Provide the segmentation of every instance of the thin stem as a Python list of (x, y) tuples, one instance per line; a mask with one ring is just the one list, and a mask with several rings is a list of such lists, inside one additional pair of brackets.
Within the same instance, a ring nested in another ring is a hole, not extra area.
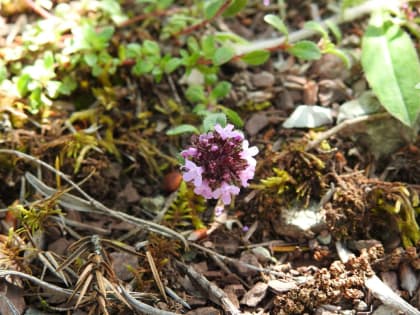
[(159, 17), (171, 15), (182, 10), (181, 8), (171, 8), (173, 9), (165, 10), (161, 10), (149, 13), (139, 15), (121, 22), (118, 26), (120, 28), (126, 27), (132, 24), (134, 24), (143, 20), (154, 17)]
[(385, 113), (381, 113), (370, 115), (357, 117), (353, 119), (346, 120), (340, 124), (318, 135), (316, 139), (308, 143), (304, 151), (308, 151), (314, 148), (318, 145), (323, 141), (340, 132), (346, 129), (355, 125), (371, 121), (386, 119), (392, 117), (386, 111)]
[(26, 5), (39, 15), (44, 18), (47, 19), (51, 18), (55, 18), (55, 16), (46, 10), (35, 3), (34, 1), (30, 0), (25, 0)]
[[(328, 23), (340, 24), (352, 21), (367, 15), (376, 10), (385, 9), (383, 8), (393, 9), (397, 8), (402, 2), (402, 0), (389, 0), (385, 1), (381, 0), (370, 0), (358, 6), (347, 9), (344, 13), (335, 15), (321, 22), (321, 23), (325, 28)], [(236, 55), (244, 54), (258, 50), (270, 50), (283, 44), (286, 42), (293, 43), (313, 36), (317, 34), (317, 32), (310, 29), (303, 29), (289, 34), (288, 38), (284, 37), (251, 42), (244, 45), (235, 46)]]
[(216, 19), (228, 8), (232, 1), (233, 0), (227, 0), (218, 10), (211, 18), (201, 21), (201, 22), (186, 28), (172, 35), (176, 37), (180, 35), (185, 35), (193, 32), (201, 28), (202, 28)]
[(130, 222), (138, 226), (147, 227), (148, 229), (161, 234), (171, 236), (177, 238), (182, 241), (186, 248), (188, 248), (188, 244), (186, 240), (182, 235), (175, 231), (169, 228), (151, 221), (144, 220), (130, 215), (123, 212), (116, 211), (107, 207), (106, 206), (89, 195), (65, 174), (46, 163), (32, 156), (19, 151), (8, 149), (0, 149), (0, 153), (15, 155), (19, 157), (27, 160), (32, 161), (42, 166), (63, 178), (67, 182), (86, 199), (86, 201), (91, 208), (99, 210), (107, 214), (112, 217), (128, 222)]

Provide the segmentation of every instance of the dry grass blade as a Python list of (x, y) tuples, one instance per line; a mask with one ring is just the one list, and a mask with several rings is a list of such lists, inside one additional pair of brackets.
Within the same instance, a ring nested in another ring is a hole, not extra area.
[(75, 250), (59, 267), (58, 265), (57, 271), (60, 271), (66, 268), (70, 265), (79, 257), (85, 252), (89, 249), (89, 243), (85, 243), (87, 244), (84, 244), (80, 247)]
[(105, 286), (111, 290), (114, 294), (116, 298), (126, 305), (129, 309), (132, 309), (132, 307), (128, 301), (124, 298), (118, 290), (118, 286), (115, 285), (110, 282), (107, 278), (103, 278), (103, 280), (105, 284)]
[(43, 264), (56, 276), (63, 281), (63, 283), (67, 286), (69, 286), (69, 282), (66, 276), (62, 271), (57, 268), (59, 265), (57, 261), (55, 259), (50, 252), (40, 252), (39, 254), (38, 252), (38, 257)]
[(97, 287), (97, 292), (99, 296), (96, 297), (97, 301), (98, 301), (99, 307), (103, 314), (108, 314), (108, 312), (106, 308), (106, 298), (107, 294), (105, 286), (104, 276), (100, 270), (96, 269), (95, 271), (96, 281), (98, 288)]
[(80, 291), (78, 299), (76, 303), (76, 307), (78, 305), (81, 299), (84, 295), (93, 278), (93, 274), (91, 272), (93, 269), (94, 265), (90, 262), (84, 269), (77, 282), (73, 293), (68, 299), (68, 301), (72, 300), (75, 294)]
[[(32, 156), (16, 150), (6, 149), (0, 149), (0, 153), (14, 155), (19, 157), (36, 163), (44, 167), (59, 176), (72, 186), (75, 190), (81, 194), (86, 200), (75, 197), (82, 201), (85, 206), (84, 209), (87, 211), (100, 212), (127, 222), (130, 222), (135, 225), (146, 228), (151, 231), (158, 233), (162, 235), (177, 238), (182, 242), (187, 249), (188, 247), (188, 243), (184, 236), (169, 228), (151, 221), (145, 220), (120, 212), (114, 210), (107, 207), (89, 195), (65, 174), (46, 163)], [(40, 193), (44, 193), (41, 190)], [(70, 197), (70, 194), (66, 195)]]
[(158, 271), (152, 255), (151, 255), (150, 251), (146, 251), (146, 257), (148, 261), (150, 267), (155, 281), (161, 294), (164, 298), (167, 303), (168, 301), (168, 300), (163, 283), (162, 282)]
[(128, 246), (128, 245), (121, 242), (107, 239), (102, 239), (101, 241), (104, 245), (108, 245), (107, 246), (117, 250), (121, 250), (127, 253), (131, 254), (135, 256), (140, 256), (141, 254), (136, 251), (134, 247)]
[(137, 300), (132, 296), (131, 297), (130, 293), (121, 286), (118, 287), (121, 291), (122, 295), (128, 302), (132, 307), (134, 309), (144, 314), (151, 315), (177, 315), (176, 313), (160, 310), (153, 307), (149, 305)]
[[(87, 279), (86, 277), (85, 281), (81, 281), (80, 284), (80, 285), (84, 284), (83, 285), (80, 289), (80, 286), (79, 286), (75, 288), (75, 292), (79, 291), (79, 288), (80, 290), (80, 292), (77, 300), (75, 304), (76, 309), (77, 308), (81, 302), (87, 291), (92, 282), (93, 278), (93, 274), (88, 274)], [(67, 300), (69, 301), (72, 299), (70, 298)]]
[(73, 291), (63, 288), (57, 286), (44, 281), (37, 278), (28, 274), (22, 272), (10, 270), (0, 270), (0, 278), (4, 278), (8, 276), (14, 276), (22, 278), (32, 282), (38, 286), (50, 291), (54, 292), (59, 295), (61, 294), (62, 295), (69, 296), (73, 295)]

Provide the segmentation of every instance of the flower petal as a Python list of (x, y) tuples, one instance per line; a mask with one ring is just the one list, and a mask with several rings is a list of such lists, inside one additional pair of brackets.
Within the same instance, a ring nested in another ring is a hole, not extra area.
[(194, 190), (194, 194), (195, 193), (202, 196), (207, 199), (211, 199), (213, 197), (213, 193), (211, 189), (206, 181), (202, 181), (201, 185), (196, 186)]
[(196, 187), (201, 185), (202, 183), (202, 175), (203, 171), (202, 167), (197, 166), (195, 163), (189, 160), (187, 160), (186, 159), (184, 168), (188, 171), (183, 174), (183, 179), (188, 182), (190, 181), (194, 181), (194, 184)]

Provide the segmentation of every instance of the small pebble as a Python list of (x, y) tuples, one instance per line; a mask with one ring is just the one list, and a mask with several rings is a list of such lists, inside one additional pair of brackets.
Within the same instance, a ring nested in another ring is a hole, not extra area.
[(326, 230), (322, 230), (317, 237), (317, 240), (323, 245), (329, 245), (331, 243), (332, 237), (330, 233)]
[(261, 71), (263, 72), (257, 73), (252, 75), (251, 80), (252, 84), (257, 88), (265, 88), (273, 86), (275, 79), (274, 75), (272, 73), (265, 71)]

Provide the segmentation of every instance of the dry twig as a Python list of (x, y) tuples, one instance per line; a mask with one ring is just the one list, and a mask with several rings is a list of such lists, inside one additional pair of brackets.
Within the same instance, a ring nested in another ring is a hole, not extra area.
[(177, 232), (169, 228), (159, 224), (138, 218), (122, 212), (119, 212), (109, 208), (89, 195), (65, 174), (46, 163), (30, 155), (15, 150), (7, 149), (0, 149), (0, 153), (6, 154), (15, 155), (26, 160), (34, 162), (42, 166), (58, 175), (68, 183), (86, 199), (77, 198), (86, 206), (85, 211), (89, 210), (103, 213), (115, 218), (119, 219), (150, 230), (165, 236), (170, 236), (179, 239), (188, 248), (188, 244), (185, 238)]

